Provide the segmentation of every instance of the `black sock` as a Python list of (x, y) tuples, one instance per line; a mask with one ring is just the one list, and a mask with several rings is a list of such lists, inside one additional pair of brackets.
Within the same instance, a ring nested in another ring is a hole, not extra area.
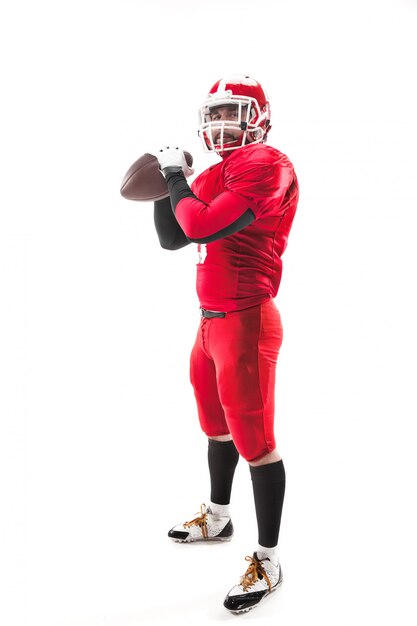
[(281, 518), (285, 489), (285, 471), (282, 459), (280, 461), (258, 466), (250, 466), (250, 470), (253, 488), (258, 528), (258, 538), (259, 544), (265, 547), (276, 547), (278, 540)]
[(239, 454), (232, 440), (228, 441), (221, 441), (210, 439), (208, 441), (208, 461), (211, 483), (211, 501), (216, 504), (225, 505), (230, 504), (230, 498), (232, 485), (235, 469), (239, 459)]

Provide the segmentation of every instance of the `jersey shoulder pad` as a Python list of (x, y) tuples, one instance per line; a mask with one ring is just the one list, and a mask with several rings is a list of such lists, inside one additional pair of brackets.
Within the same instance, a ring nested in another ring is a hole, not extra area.
[(246, 173), (251, 178), (264, 177), (266, 171), (270, 168), (281, 168), (281, 167), (293, 169), (292, 163), (286, 155), (275, 148), (264, 144), (251, 144), (237, 150), (226, 159), (223, 165), (223, 171), (226, 175), (243, 175)]
[(246, 198), (249, 206), (257, 217), (269, 215), (277, 215), (282, 201), (294, 177), (293, 167), (287, 156), (273, 147), (262, 144), (253, 144), (237, 150), (234, 154), (227, 158), (223, 168), (223, 177), (225, 189), (232, 191)]

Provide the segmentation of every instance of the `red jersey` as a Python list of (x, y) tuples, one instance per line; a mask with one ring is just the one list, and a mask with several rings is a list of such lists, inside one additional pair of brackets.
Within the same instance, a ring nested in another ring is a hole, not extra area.
[[(231, 192), (230, 199), (230, 212), (233, 213), (233, 198), (244, 199), (247, 206), (255, 215), (255, 220), (240, 231), (207, 244), (198, 244), (199, 260), (197, 267), (197, 292), (201, 307), (211, 310), (229, 312), (243, 309), (260, 304), (276, 296), (281, 278), (282, 265), (281, 256), (286, 247), (298, 200), (298, 185), (293, 166), (287, 156), (272, 147), (260, 143), (248, 145), (232, 152), (221, 162), (209, 168), (197, 177), (191, 186), (192, 192), (209, 207), (215, 198), (224, 192)], [(224, 216), (222, 221), (227, 222), (227, 203)], [(232, 215), (230, 223), (237, 217)]]

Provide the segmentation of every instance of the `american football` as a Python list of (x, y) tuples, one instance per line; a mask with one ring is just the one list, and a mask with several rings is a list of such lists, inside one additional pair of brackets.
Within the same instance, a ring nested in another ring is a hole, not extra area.
[[(141, 201), (153, 201), (162, 199), (169, 196), (167, 185), (164, 177), (159, 168), (159, 164), (157, 159), (153, 154), (145, 153), (131, 165), (124, 177), (121, 185), (120, 192), (123, 197), (130, 200)], [(187, 163), (191, 168), (193, 161), (193, 157), (189, 152), (185, 151), (184, 153)]]

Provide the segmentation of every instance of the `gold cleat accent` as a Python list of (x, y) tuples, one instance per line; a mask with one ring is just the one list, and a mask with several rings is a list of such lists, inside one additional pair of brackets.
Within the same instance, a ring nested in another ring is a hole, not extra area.
[(259, 578), (264, 578), (268, 585), (270, 591), (273, 590), (268, 576), (262, 566), (260, 562), (256, 559), (247, 555), (244, 559), (250, 562), (250, 564), (245, 573), (241, 578), (240, 584), (246, 592), (252, 585), (256, 583)]
[(185, 522), (183, 525), (185, 528), (190, 527), (194, 525), (200, 527), (202, 534), (204, 539), (208, 539), (207, 516), (207, 509), (205, 504), (203, 503), (200, 508), (201, 515), (190, 521)]

